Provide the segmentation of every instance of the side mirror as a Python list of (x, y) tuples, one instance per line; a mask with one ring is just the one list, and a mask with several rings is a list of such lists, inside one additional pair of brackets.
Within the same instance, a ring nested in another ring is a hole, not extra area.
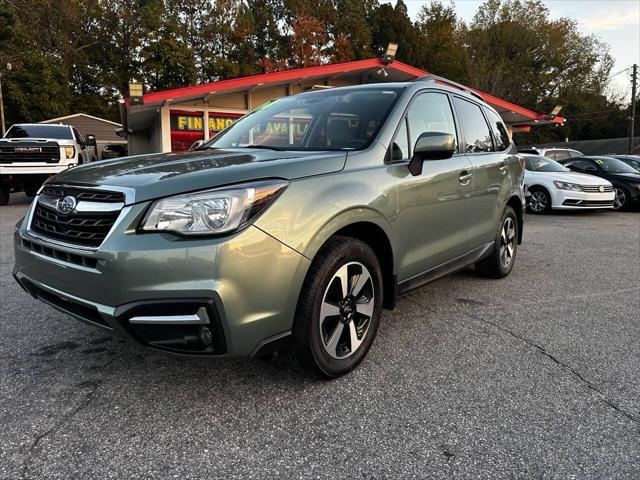
[(192, 144), (189, 148), (188, 151), (196, 150), (204, 144), (204, 140), (198, 140)]
[(412, 157), (409, 164), (409, 171), (414, 176), (422, 174), (422, 165), (425, 160), (438, 160), (451, 158), (455, 151), (455, 137), (451, 134), (439, 132), (424, 132), (418, 138), (415, 144)]
[(86, 135), (84, 144), (87, 146), (90, 146), (95, 147), (96, 145), (96, 139), (95, 135)]

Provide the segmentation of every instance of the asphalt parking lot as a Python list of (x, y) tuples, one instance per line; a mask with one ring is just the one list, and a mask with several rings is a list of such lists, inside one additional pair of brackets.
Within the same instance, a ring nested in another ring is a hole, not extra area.
[(523, 243), (512, 276), (500, 281), (481, 280), (471, 270), (447, 277), (401, 298), (397, 310), (385, 313), (376, 342), (358, 371), (333, 382), (312, 381), (292, 370), (282, 360), (212, 361), (167, 356), (127, 344), (79, 323), (28, 297), (11, 278), (13, 226), (28, 205), (25, 196), (13, 196), (12, 205), (0, 209), (1, 232), (0, 283), (0, 478), (444, 478), (640, 478), (640, 213), (586, 212), (527, 217)]

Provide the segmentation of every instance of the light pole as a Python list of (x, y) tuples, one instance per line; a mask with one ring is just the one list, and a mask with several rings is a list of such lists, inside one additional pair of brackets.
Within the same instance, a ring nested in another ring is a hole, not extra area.
[[(5, 133), (5, 126), (4, 107), (2, 89), (2, 71), (0, 68), (0, 124), (1, 132), (0, 137), (3, 137)], [(7, 71), (11, 71), (12, 67), (11, 63), (7, 63), (6, 66)]]
[(632, 68), (632, 93), (631, 106), (630, 125), (630, 129), (628, 150), (628, 154), (631, 155), (633, 151), (634, 143), (635, 117), (636, 95), (638, 79), (638, 65), (634, 64)]

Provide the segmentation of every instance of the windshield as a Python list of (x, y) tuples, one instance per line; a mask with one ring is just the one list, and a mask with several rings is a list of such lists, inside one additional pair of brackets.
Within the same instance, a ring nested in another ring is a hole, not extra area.
[(4, 138), (34, 138), (71, 139), (73, 138), (69, 127), (60, 125), (13, 125), (7, 132)]
[(549, 158), (542, 156), (525, 156), (525, 166), (526, 170), (532, 171), (543, 172), (566, 172), (570, 170), (559, 163)]
[(367, 147), (377, 134), (400, 94), (402, 89), (396, 88), (366, 88), (360, 89), (314, 91), (291, 97), (286, 97), (264, 105), (236, 122), (206, 143), (202, 148), (258, 147), (279, 150), (353, 150)]
[(637, 174), (638, 172), (633, 168), (620, 160), (608, 157), (594, 158), (595, 163), (604, 171), (608, 173), (632, 173)]
[(621, 158), (620, 160), (630, 166), (639, 171), (640, 171), (640, 158), (636, 159), (628, 157), (624, 158)]

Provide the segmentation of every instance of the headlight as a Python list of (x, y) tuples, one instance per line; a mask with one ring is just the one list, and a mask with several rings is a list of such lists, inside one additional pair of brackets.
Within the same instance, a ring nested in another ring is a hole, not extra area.
[(73, 146), (66, 146), (62, 148), (64, 148), (66, 159), (70, 159), (74, 157), (75, 155), (75, 147)]
[(276, 179), (215, 189), (170, 197), (155, 201), (150, 208), (141, 225), (142, 231), (168, 231), (184, 235), (206, 235), (223, 233), (232, 231), (242, 227), (252, 220), (270, 204), (283, 190), (290, 182)]
[(582, 191), (582, 189), (581, 185), (577, 184), (559, 181), (553, 181), (554, 185), (559, 189), (566, 190), (578, 191)]

